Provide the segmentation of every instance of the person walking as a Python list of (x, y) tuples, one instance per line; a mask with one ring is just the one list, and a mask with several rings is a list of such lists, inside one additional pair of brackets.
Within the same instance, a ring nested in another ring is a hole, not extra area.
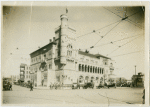
[(33, 86), (31, 81), (30, 86), (30, 91), (33, 91)]
[(145, 88), (143, 91), (143, 96), (142, 99), (143, 97), (143, 102), (141, 103), (145, 104)]
[(54, 84), (50, 83), (50, 89), (52, 89), (52, 85)]

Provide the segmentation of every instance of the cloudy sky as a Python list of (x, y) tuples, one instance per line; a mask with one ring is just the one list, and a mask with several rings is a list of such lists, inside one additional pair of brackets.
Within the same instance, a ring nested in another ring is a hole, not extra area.
[[(69, 18), (68, 25), (76, 29), (76, 35), (77, 47), (83, 50), (88, 49), (91, 53), (95, 54), (100, 53), (98, 54), (106, 55), (114, 60), (115, 71), (114, 72), (117, 76), (124, 77), (130, 79), (133, 74), (135, 74), (135, 64), (137, 72), (144, 72), (144, 45), (145, 41), (144, 30), (144, 17), (145, 11), (144, 7), (130, 7), (132, 6), (124, 7), (113, 7), (91, 6), (67, 6), (68, 12), (67, 14)], [(40, 46), (41, 47), (49, 43), (49, 39), (51, 39), (55, 36), (54, 32), (55, 28), (60, 25), (60, 15), (66, 13), (66, 6), (7, 6), (3, 8), (3, 24), (2, 47), (2, 58), (5, 59), (2, 63), (2, 71), (6, 77), (13, 74), (19, 74), (19, 67), (20, 63), (25, 63), (30, 64), (30, 58), (29, 54), (34, 51)], [(127, 16), (126, 20), (121, 20), (125, 15), (125, 10)], [(89, 48), (94, 45), (94, 48)]]

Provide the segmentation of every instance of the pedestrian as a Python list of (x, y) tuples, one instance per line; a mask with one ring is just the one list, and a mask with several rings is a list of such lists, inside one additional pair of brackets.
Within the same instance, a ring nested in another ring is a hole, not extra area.
[(78, 84), (79, 90), (80, 88), (80, 84)]
[(33, 91), (33, 86), (31, 81), (30, 86), (30, 91)]
[(50, 90), (51, 88), (51, 82), (50, 84)]
[(145, 88), (143, 91), (143, 98), (142, 96), (143, 100), (143, 104), (145, 104)]
[(52, 85), (54, 84), (50, 83), (50, 89), (52, 89)]
[(57, 91), (57, 83), (55, 83), (55, 88)]

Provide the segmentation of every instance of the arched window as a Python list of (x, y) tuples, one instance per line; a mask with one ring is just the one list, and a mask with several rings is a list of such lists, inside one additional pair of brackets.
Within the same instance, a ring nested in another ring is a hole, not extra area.
[(102, 67), (102, 73), (103, 75), (103, 70), (104, 70)]
[(92, 73), (92, 65), (90, 68), (90, 73)]
[(87, 65), (85, 65), (85, 72), (87, 72)]
[(90, 66), (88, 66), (88, 72), (90, 72)]
[(84, 65), (82, 65), (82, 71), (84, 71)]
[(100, 75), (101, 73), (101, 67), (100, 69)]
[(98, 68), (98, 75), (99, 73), (99, 66)]
[(93, 67), (93, 74), (95, 71), (95, 67)]
[(85, 78), (85, 82), (88, 82), (89, 78), (87, 75)]
[(81, 71), (81, 64), (79, 64), (79, 71)]
[(95, 73), (97, 73), (97, 66), (95, 69)]

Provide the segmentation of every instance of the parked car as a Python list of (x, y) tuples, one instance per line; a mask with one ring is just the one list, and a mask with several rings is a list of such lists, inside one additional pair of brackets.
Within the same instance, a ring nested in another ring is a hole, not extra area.
[(121, 87), (127, 87), (127, 84), (121, 84)]
[(116, 87), (114, 82), (113, 84), (111, 84), (107, 85), (108, 88), (111, 87), (117, 88)]
[(100, 83), (97, 87), (98, 89), (106, 87), (107, 88), (111, 87), (115, 87), (116, 89), (115, 83), (109, 84), (105, 83), (105, 85), (101, 84)]
[(103, 88), (105, 86), (103, 84), (99, 84), (97, 87), (97, 89)]
[(78, 89), (78, 84), (77, 83), (73, 83), (72, 85), (72, 89)]
[(3, 90), (12, 90), (12, 84), (6, 80), (3, 80)]
[(92, 88), (93, 89), (94, 88), (94, 84), (92, 83), (86, 83), (83, 87), (83, 89)]

